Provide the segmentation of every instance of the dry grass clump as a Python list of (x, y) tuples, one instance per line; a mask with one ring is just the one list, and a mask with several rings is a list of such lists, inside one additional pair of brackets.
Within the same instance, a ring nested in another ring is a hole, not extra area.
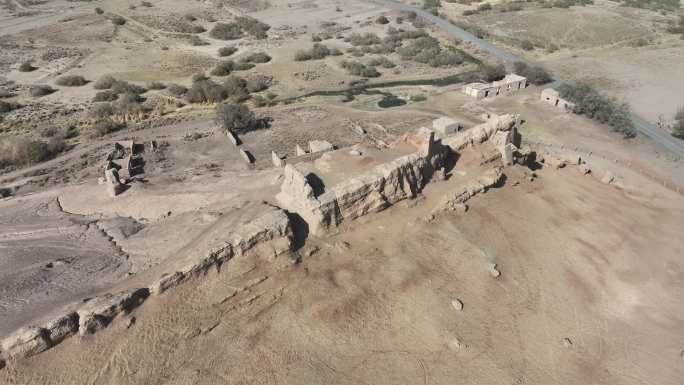
[(121, 124), (115, 122), (110, 119), (104, 119), (94, 123), (92, 127), (92, 132), (94, 136), (101, 137), (110, 133), (115, 132), (125, 127), (125, 125)]
[(411, 40), (408, 44), (397, 49), (397, 51), (403, 60), (412, 60), (421, 63), (428, 64), (433, 67), (447, 67), (462, 64), (465, 60), (464, 55), (458, 51), (443, 50), (441, 47), (438, 40), (430, 36), (426, 36)]
[(18, 70), (21, 72), (31, 72), (37, 69), (37, 67), (34, 67), (30, 61), (27, 61), (23, 62), (19, 65)]
[(140, 86), (126, 82), (126, 81), (119, 80), (109, 75), (105, 75), (96, 81), (93, 86), (95, 89), (102, 90), (110, 90), (117, 94), (128, 93), (141, 94), (146, 92), (147, 90)]
[(41, 140), (33, 140), (23, 136), (16, 137), (6, 137), (0, 139), (0, 168), (22, 166), (39, 163), (53, 158), (65, 149), (64, 139), (60, 137), (55, 137), (46, 142)]
[(219, 48), (218, 53), (219, 56), (222, 57), (227, 57), (232, 55), (239, 50), (235, 47), (231, 46), (226, 46), (228, 47), (223, 47)]
[(270, 28), (270, 26), (251, 17), (237, 17), (233, 23), (217, 23), (210, 32), (210, 36), (216, 39), (225, 40), (235, 40), (243, 37), (245, 33), (249, 34), (258, 39), (263, 39), (267, 38), (267, 32)]
[(78, 75), (66, 75), (61, 77), (56, 80), (55, 84), (62, 86), (74, 87), (83, 86), (89, 82), (82, 76)]
[(48, 95), (53, 93), (57, 91), (48, 85), (34, 85), (29, 88), (29, 94), (33, 97), (40, 97)]
[(183, 96), (188, 90), (187, 88), (181, 85), (175, 84), (172, 83), (167, 86), (167, 91), (171, 94), (175, 96)]
[(118, 15), (114, 15), (110, 17), (110, 19), (111, 23), (116, 26), (121, 26), (125, 24), (126, 23), (126, 19), (123, 17)]
[(115, 92), (111, 90), (107, 90), (103, 91), (97, 92), (93, 99), (93, 102), (107, 102), (114, 101), (118, 99), (118, 94)]
[(107, 75), (101, 77), (94, 83), (93, 88), (100, 90), (110, 89), (117, 80), (113, 77), (113, 76)]
[(249, 63), (245, 62), (235, 62), (230, 60), (219, 63), (211, 72), (211, 76), (226, 76), (230, 75), (234, 71), (241, 71), (248, 70), (254, 67), (254, 64)]
[(22, 106), (17, 103), (13, 102), (9, 102), (1, 101), (0, 99), (0, 114), (6, 113), (12, 111), (21, 107)]
[(201, 79), (194, 82), (192, 86), (185, 94), (185, 99), (191, 103), (217, 103), (228, 99), (234, 103), (240, 103), (250, 99), (250, 93), (266, 90), (269, 86), (269, 80), (262, 78), (255, 78), (248, 81), (240, 77), (234, 75), (230, 75), (225, 79), (223, 84), (219, 84), (209, 79)]
[(375, 67), (365, 65), (362, 63), (354, 61), (343, 61), (341, 64), (342, 68), (345, 68), (352, 75), (372, 78), (382, 76)]
[(193, 36), (190, 37), (189, 40), (190, 45), (195, 46), (205, 46), (211, 44), (198, 36), (193, 35)]
[(249, 55), (240, 59), (240, 62), (245, 63), (265, 63), (270, 62), (272, 58), (267, 54), (263, 52), (258, 52)]
[(209, 34), (213, 38), (221, 40), (235, 40), (240, 38), (243, 36), (243, 32), (241, 28), (237, 24), (231, 23), (217, 23), (212, 29)]
[(238, 104), (220, 104), (216, 106), (216, 123), (222, 126), (224, 129), (241, 134), (260, 128), (259, 120), (256, 118), (254, 114), (247, 106)]
[(336, 48), (331, 49), (324, 45), (316, 42), (310, 50), (301, 50), (296, 52), (294, 58), (295, 61), (319, 60), (329, 56), (339, 56), (343, 53)]
[(151, 81), (146, 84), (146, 88), (149, 90), (161, 90), (166, 88), (167, 87), (164, 83), (156, 81)]

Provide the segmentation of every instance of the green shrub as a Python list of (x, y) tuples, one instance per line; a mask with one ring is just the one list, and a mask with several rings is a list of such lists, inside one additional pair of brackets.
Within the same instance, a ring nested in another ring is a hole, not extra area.
[(145, 109), (140, 103), (140, 98), (138, 94), (132, 93), (124, 93), (119, 96), (116, 102), (112, 103), (112, 106), (114, 110), (114, 114), (125, 115), (133, 115), (141, 113), (145, 111)]
[(34, 67), (30, 61), (24, 61), (26, 62), (22, 62), (18, 68), (19, 71), (22, 72), (31, 72), (37, 69), (38, 68)]
[(479, 67), (478, 71), (480, 80), (487, 82), (491, 82), (503, 79), (506, 74), (506, 67), (502, 64), (496, 64), (494, 65), (484, 64)]
[(240, 134), (248, 132), (259, 128), (259, 123), (254, 114), (246, 105), (238, 104), (225, 104), (223, 103), (216, 106), (216, 123), (224, 129)]
[(113, 121), (109, 119), (103, 119), (93, 124), (92, 129), (95, 136), (101, 137), (106, 135), (117, 131), (122, 129), (125, 125), (120, 124)]
[(218, 51), (219, 56), (222, 57), (227, 57), (232, 55), (239, 50), (235, 47), (231, 46), (226, 46), (228, 47), (221, 47)]
[(242, 29), (237, 24), (231, 23), (217, 23), (210, 32), (210, 37), (221, 40), (235, 40), (241, 38), (243, 35)]
[(176, 84), (172, 83), (167, 86), (167, 91), (173, 95), (178, 97), (183, 95), (187, 92), (187, 88), (181, 85)]
[(315, 43), (310, 50), (301, 50), (296, 52), (294, 59), (296, 61), (319, 60), (331, 55), (333, 52), (326, 46), (322, 44)]
[[(112, 103), (98, 103), (91, 108), (89, 112), (90, 116), (96, 119), (100, 119), (107, 118), (111, 117), (114, 113), (114, 109)], [(117, 97), (118, 99), (118, 94)]]
[(523, 40), (521, 43), (521, 47), (523, 50), (530, 51), (534, 49), (534, 45), (531, 41), (527, 40)]
[(126, 82), (126, 81), (117, 80), (112, 84), (111, 89), (112, 91), (118, 94), (128, 93), (137, 94), (142, 94), (146, 92), (146, 89), (140, 86)]
[(53, 158), (65, 149), (64, 141), (62, 137), (58, 137), (52, 138), (47, 142), (39, 140), (33, 140), (23, 136), (19, 137), (13, 136), (0, 139), (0, 168), (11, 166), (16, 167), (39, 163)]
[(0, 114), (5, 113), (12, 111), (21, 107), (22, 106), (17, 103), (13, 102), (10, 102), (0, 101)]
[(526, 77), (529, 83), (536, 85), (540, 85), (548, 83), (553, 80), (551, 76), (543, 67), (539, 66), (530, 66), (523, 62), (515, 62), (514, 65), (514, 72), (519, 75)]
[(247, 56), (242, 58), (240, 61), (244, 63), (265, 63), (270, 62), (272, 58), (268, 54), (261, 52), (256, 52), (258, 53), (253, 53)]
[(237, 71), (248, 70), (254, 67), (254, 65), (250, 63), (236, 63), (232, 60), (228, 60), (220, 63), (209, 73), (213, 76), (226, 76), (230, 75), (233, 71)]
[(106, 91), (101, 91), (96, 93), (95, 97), (93, 98), (93, 102), (107, 102), (114, 101), (118, 99), (118, 95), (116, 92), (109, 90), (104, 90)]
[(622, 133), (627, 139), (636, 136), (636, 130), (630, 116), (629, 107), (625, 102), (620, 104), (609, 98), (604, 96), (592, 87), (586, 84), (576, 83), (563, 83), (558, 88), (559, 96), (574, 103), (573, 113), (584, 115), (592, 119), (610, 126), (614, 131)]
[(67, 75), (60, 77), (56, 80), (55, 84), (62, 86), (74, 87), (81, 86), (87, 84), (87, 80), (83, 76), (77, 75)]
[(376, 19), (376, 23), (382, 25), (390, 23), (389, 19), (383, 15), (384, 16), (381, 16)]
[(376, 44), (380, 44), (382, 41), (377, 34), (370, 32), (363, 34), (354, 33), (350, 35), (347, 39), (350, 44), (354, 46), (367, 46)]
[(190, 35), (189, 41), (190, 45), (195, 46), (202, 46), (209, 45), (209, 43), (198, 36), (194, 35), (192, 35), (191, 37)]
[(378, 77), (381, 75), (376, 68), (371, 66), (367, 66), (361, 63), (353, 61), (349, 62), (344, 60), (341, 64), (343, 68), (347, 69), (347, 70), (351, 75), (365, 77), (373, 78)]
[(115, 15), (110, 18), (111, 23), (116, 26), (121, 26), (125, 24), (126, 23), (126, 19), (121, 16), (117, 15)]
[(462, 53), (456, 50), (450, 51), (446, 51), (442, 49), (437, 39), (430, 36), (422, 36), (413, 40), (406, 45), (397, 49), (397, 52), (403, 60), (411, 60), (422, 63), (431, 65), (433, 67), (445, 67), (462, 64), (465, 59)]
[(210, 79), (203, 73), (197, 73), (192, 75), (192, 81), (193, 83), (195, 82), (207, 80)]
[(201, 80), (193, 83), (192, 87), (186, 92), (185, 97), (188, 102), (193, 103), (217, 103), (225, 100), (228, 96), (228, 94), (224, 88), (210, 80)]
[(151, 81), (146, 84), (146, 88), (150, 90), (161, 90), (166, 88), (166, 85), (163, 83), (156, 81)]
[(33, 97), (40, 97), (45, 96), (51, 94), (56, 91), (56, 90), (51, 87), (47, 85), (34, 85), (29, 88), (29, 94)]
[(113, 77), (109, 75), (105, 75), (100, 78), (94, 83), (93, 88), (100, 90), (110, 89), (114, 84), (114, 83), (118, 81)]
[(481, 12), (492, 10), (492, 8), (491, 4), (487, 3), (482, 3), (484, 4), (480, 4), (477, 8), (478, 11)]
[(674, 119), (674, 123), (672, 127), (672, 135), (681, 139), (684, 139), (684, 106), (679, 109), (675, 115)]
[(270, 28), (270, 26), (260, 21), (250, 17), (242, 16), (236, 18), (235, 22), (241, 29), (251, 35), (257, 39), (263, 39), (267, 38), (267, 32)]
[(378, 57), (371, 59), (368, 63), (368, 65), (376, 67), (379, 66), (388, 69), (396, 67), (396, 64), (391, 61), (387, 57), (381, 56), (382, 57)]

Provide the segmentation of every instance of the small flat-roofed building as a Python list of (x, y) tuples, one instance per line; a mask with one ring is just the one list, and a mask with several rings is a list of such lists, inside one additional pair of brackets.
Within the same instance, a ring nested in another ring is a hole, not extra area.
[(433, 121), (433, 130), (443, 137), (445, 137), (457, 133), (462, 127), (460, 123), (455, 120), (448, 117), (441, 117)]
[(501, 80), (490, 83), (470, 83), (465, 86), (464, 91), (467, 95), (471, 96), (477, 99), (482, 99), (515, 92), (525, 88), (527, 85), (525, 77), (515, 74), (508, 74)]
[(563, 110), (564, 111), (571, 111), (574, 107), (574, 103), (568, 101), (564, 99), (560, 98), (559, 93), (555, 90), (551, 88), (547, 88), (542, 90), (540, 98), (542, 101), (553, 106)]

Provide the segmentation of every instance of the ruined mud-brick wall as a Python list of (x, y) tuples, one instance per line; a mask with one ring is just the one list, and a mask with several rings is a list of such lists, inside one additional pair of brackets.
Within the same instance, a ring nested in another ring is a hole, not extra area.
[(310, 233), (321, 234), (333, 227), (340, 225), (343, 221), (353, 219), (371, 213), (380, 211), (403, 199), (415, 197), (429, 181), (435, 170), (442, 168), (446, 154), (445, 149), (434, 137), (434, 132), (422, 128), (418, 134), (403, 139), (417, 147), (417, 152), (398, 158), (390, 162), (376, 166), (368, 172), (339, 184), (316, 197), (305, 175), (292, 165), (286, 165), (284, 181), (277, 199), (282, 206), (299, 215), (308, 224)]
[(206, 255), (189, 256), (188, 263), (176, 270), (163, 275), (156, 281), (145, 287), (100, 295), (82, 303), (66, 307), (60, 314), (54, 314), (39, 322), (22, 328), (0, 340), (0, 370), (5, 365), (5, 359), (26, 358), (49, 349), (69, 337), (76, 335), (88, 335), (106, 327), (118, 317), (130, 313), (133, 309), (141, 304), (151, 295), (157, 295), (194, 277), (203, 275), (210, 269), (220, 266), (236, 257), (253, 256), (270, 259), (291, 249), (293, 235), (289, 218), (283, 210), (271, 209), (266, 213), (241, 227), (224, 243), (214, 248)]
[(418, 134), (404, 137), (403, 141), (413, 143), (418, 151), (375, 167), (367, 173), (350, 179), (333, 187), (317, 197), (304, 174), (291, 164), (285, 167), (284, 180), (277, 198), (282, 207), (300, 216), (308, 224), (310, 233), (319, 235), (338, 226), (345, 220), (351, 220), (367, 214), (380, 211), (402, 200), (415, 197), (429, 182), (434, 172), (442, 168), (448, 150), (459, 151), (472, 144), (478, 144), (491, 139), (494, 145), (501, 147), (514, 141), (519, 120), (519, 115), (504, 115), (493, 117), (485, 123), (439, 141), (435, 139), (433, 130), (421, 129)]
[(517, 135), (517, 128), (520, 122), (520, 115), (505, 114), (505, 115), (493, 116), (486, 122), (452, 136), (445, 138), (442, 142), (454, 151), (458, 152), (469, 146), (482, 143), (492, 139), (495, 145), (504, 145), (508, 143), (513, 143), (517, 145), (515, 136)]

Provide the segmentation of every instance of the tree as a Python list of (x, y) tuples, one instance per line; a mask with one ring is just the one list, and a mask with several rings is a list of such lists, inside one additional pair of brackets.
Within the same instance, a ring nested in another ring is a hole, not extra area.
[(216, 106), (216, 123), (225, 129), (238, 133), (245, 133), (257, 129), (259, 124), (254, 114), (246, 105), (240, 104), (231, 104), (223, 103)]
[(682, 106), (678, 111), (676, 114), (674, 119), (675, 119), (672, 130), (672, 135), (679, 138), (684, 139), (684, 106)]
[(504, 78), (506, 74), (506, 67), (502, 64), (498, 64), (494, 65), (482, 64), (479, 71), (482, 79), (487, 82), (494, 82), (492, 81), (500, 80)]
[(548, 83), (552, 81), (552, 77), (543, 67), (539, 66), (530, 66), (526, 63), (522, 62), (514, 62), (514, 72), (519, 75), (526, 77), (529, 83), (536, 85), (540, 85)]

